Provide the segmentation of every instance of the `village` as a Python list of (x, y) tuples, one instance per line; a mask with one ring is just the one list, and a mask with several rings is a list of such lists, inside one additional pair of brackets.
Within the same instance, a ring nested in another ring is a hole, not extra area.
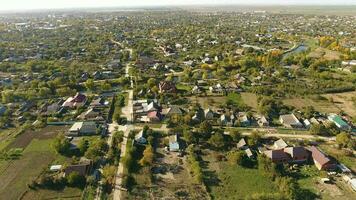
[(350, 15), (279, 14), (272, 12), (198, 12), (190, 9), (182, 11), (110, 12), (39, 13), (32, 15), (25, 14), (16, 16), (6, 15), (0, 17), (0, 85), (1, 93), (0, 116), (0, 180), (0, 199), (161, 199), (168, 197), (175, 199), (353, 199), (356, 195), (356, 85), (355, 18)]

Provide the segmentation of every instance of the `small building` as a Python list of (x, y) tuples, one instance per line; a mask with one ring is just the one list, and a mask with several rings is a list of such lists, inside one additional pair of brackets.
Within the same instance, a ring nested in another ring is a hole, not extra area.
[(290, 128), (303, 128), (303, 125), (294, 114), (287, 114), (285, 115), (281, 115), (279, 118), (280, 121), (285, 127)]
[(268, 127), (269, 126), (269, 122), (265, 116), (261, 116), (258, 120), (257, 122), (260, 127)]
[(102, 108), (108, 106), (108, 102), (105, 101), (104, 98), (100, 97), (95, 99), (90, 103), (90, 107), (95, 108)]
[(7, 109), (6, 107), (0, 104), (0, 116), (5, 114), (5, 113)]
[(317, 148), (317, 147), (313, 146), (309, 148), (309, 150), (313, 159), (315, 166), (320, 170), (334, 170), (336, 167), (336, 163), (335, 163), (331, 160), (322, 152)]
[(308, 160), (309, 154), (305, 148), (303, 147), (286, 147), (288, 148), (284, 148), (284, 152), (288, 154), (292, 159), (291, 161), (295, 163), (299, 163), (306, 162)]
[(283, 139), (282, 139), (278, 139), (280, 140), (275, 141), (273, 147), (274, 145), (274, 149), (279, 150), (279, 149), (283, 149), (289, 146), (288, 145)]
[(268, 150), (263, 152), (266, 156), (272, 160), (272, 162), (277, 163), (286, 163), (290, 161), (291, 160), (288, 154), (284, 152), (283, 148), (278, 150)]
[(250, 125), (250, 121), (247, 115), (245, 114), (247, 113), (239, 113), (239, 119), (240, 125), (246, 127)]
[(174, 135), (169, 136), (169, 151), (171, 151), (175, 152), (180, 150), (180, 147), (178, 139), (178, 135), (176, 134)]
[(97, 127), (95, 122), (77, 122), (72, 125), (72, 126), (69, 130), (68, 135), (73, 136), (90, 135), (96, 134), (97, 132)]
[(237, 148), (240, 149), (244, 150), (248, 148), (248, 146), (244, 138), (240, 139), (240, 140), (237, 144)]
[(214, 112), (209, 108), (207, 109), (205, 109), (204, 112), (204, 116), (206, 120), (210, 120), (214, 119)]
[(250, 148), (246, 148), (248, 149), (245, 149), (245, 152), (248, 158), (253, 158), (254, 156), (254, 155), (251, 149)]
[(50, 171), (56, 172), (61, 170), (62, 166), (63, 165), (51, 165), (50, 167)]
[(311, 122), (307, 119), (306, 119), (303, 121), (305, 128), (309, 129), (311, 126)]
[(339, 129), (348, 131), (349, 130), (352, 128), (339, 116), (335, 114), (332, 114), (328, 116), (328, 119), (336, 125)]

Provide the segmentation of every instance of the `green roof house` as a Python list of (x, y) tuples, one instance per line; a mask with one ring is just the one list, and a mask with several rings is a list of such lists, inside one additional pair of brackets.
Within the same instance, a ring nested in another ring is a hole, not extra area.
[(339, 129), (346, 130), (350, 130), (351, 127), (339, 116), (335, 114), (332, 114), (328, 116), (328, 119), (336, 125)]

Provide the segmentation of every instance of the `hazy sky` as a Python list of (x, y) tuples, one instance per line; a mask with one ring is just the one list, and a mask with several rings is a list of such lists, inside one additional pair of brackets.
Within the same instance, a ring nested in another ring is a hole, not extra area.
[(34, 9), (57, 8), (67, 8), (90, 7), (102, 7), (125, 6), (144, 6), (167, 5), (173, 5), (196, 4), (265, 4), (315, 4), (323, 5), (332, 4), (356, 4), (356, 0), (0, 0), (0, 10), (30, 10)]

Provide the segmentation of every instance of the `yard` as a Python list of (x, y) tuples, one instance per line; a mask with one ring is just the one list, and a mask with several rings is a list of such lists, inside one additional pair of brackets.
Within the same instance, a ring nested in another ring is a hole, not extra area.
[(170, 199), (208, 199), (208, 195), (204, 188), (201, 184), (196, 184), (193, 179), (188, 170), (188, 167), (185, 158), (178, 157), (177, 153), (167, 152), (162, 148), (158, 148), (156, 153), (156, 157), (155, 162), (153, 167), (154, 171), (152, 181), (150, 179), (149, 175), (145, 172), (143, 168), (138, 172), (134, 174), (135, 183), (134, 187), (125, 199), (143, 199), (150, 198), (161, 199), (167, 197)]
[(204, 171), (206, 178), (206, 183), (210, 193), (212, 199), (246, 199), (244, 198), (253, 195), (251, 194), (264, 193), (270, 193), (275, 192), (275, 188), (273, 184), (268, 178), (261, 175), (258, 169), (252, 168), (244, 168), (237, 165), (233, 166), (229, 164), (225, 161), (220, 161), (218, 162), (214, 160), (213, 155), (217, 153), (209, 151), (204, 153), (203, 160), (207, 162), (206, 168)]
[(301, 167), (298, 174), (298, 182), (301, 188), (305, 193), (308, 192), (310, 197), (317, 197), (317, 195), (320, 199), (331, 200), (349, 200), (354, 199), (354, 193), (349, 187), (342, 179), (341, 177), (336, 177), (332, 184), (328, 183), (321, 183), (320, 181), (321, 177), (319, 172), (314, 165), (307, 165)]

